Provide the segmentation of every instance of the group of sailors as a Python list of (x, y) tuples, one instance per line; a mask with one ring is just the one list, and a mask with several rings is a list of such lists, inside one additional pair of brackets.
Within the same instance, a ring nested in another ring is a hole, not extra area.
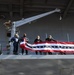
[[(22, 41), (29, 42), (29, 38), (28, 40), (27, 35), (25, 32), (21, 38), (19, 38), (19, 35), (17, 33), (14, 35), (15, 36), (11, 38), (10, 42), (13, 42), (13, 54), (18, 55), (18, 50), (19, 42), (24, 42)], [(39, 55), (45, 54), (43, 55), (48, 54), (53, 54), (50, 52), (45, 52), (39, 51), (35, 51), (35, 53), (36, 55), (41, 54)], [(51, 35), (49, 35), (45, 40), (45, 41), (52, 42), (52, 41), (56, 42), (56, 39), (55, 41)], [(43, 42), (42, 41), (39, 35), (35, 38), (34, 43), (34, 44), (37, 43)], [(25, 50), (25, 54), (28, 55), (28, 50), (21, 49), (22, 56), (24, 53)]]

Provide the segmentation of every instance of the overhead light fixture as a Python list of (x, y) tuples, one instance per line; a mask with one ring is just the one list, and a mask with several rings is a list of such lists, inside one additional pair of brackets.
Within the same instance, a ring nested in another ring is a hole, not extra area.
[(62, 20), (62, 17), (61, 14), (59, 20)]

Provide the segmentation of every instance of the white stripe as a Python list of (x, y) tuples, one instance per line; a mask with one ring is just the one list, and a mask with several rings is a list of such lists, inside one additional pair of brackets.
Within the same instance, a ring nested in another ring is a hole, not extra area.
[(25, 42), (20, 42), (20, 45), (23, 44), (27, 43), (24, 41)]

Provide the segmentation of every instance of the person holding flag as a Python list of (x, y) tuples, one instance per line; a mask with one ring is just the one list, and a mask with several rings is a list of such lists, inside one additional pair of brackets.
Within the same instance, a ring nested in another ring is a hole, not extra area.
[[(36, 39), (34, 40), (34, 44), (37, 43), (37, 44), (42, 42), (42, 41), (39, 35), (38, 35)], [(39, 51), (40, 55), (42, 55), (42, 53), (43, 52)], [(38, 54), (38, 51), (35, 51), (36, 55)]]
[[(28, 34), (24, 33), (22, 38), (20, 40), (21, 42), (25, 41), (23, 42), (29, 42), (29, 38), (28, 40), (27, 35)], [(24, 49), (23, 48), (21, 52), (23, 56), (24, 53)], [(26, 55), (28, 55), (28, 50), (25, 50)]]

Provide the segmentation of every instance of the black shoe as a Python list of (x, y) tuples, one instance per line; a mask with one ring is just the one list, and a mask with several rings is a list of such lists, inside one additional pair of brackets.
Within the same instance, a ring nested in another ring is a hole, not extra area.
[(49, 55), (52, 55), (52, 52), (48, 52)]

